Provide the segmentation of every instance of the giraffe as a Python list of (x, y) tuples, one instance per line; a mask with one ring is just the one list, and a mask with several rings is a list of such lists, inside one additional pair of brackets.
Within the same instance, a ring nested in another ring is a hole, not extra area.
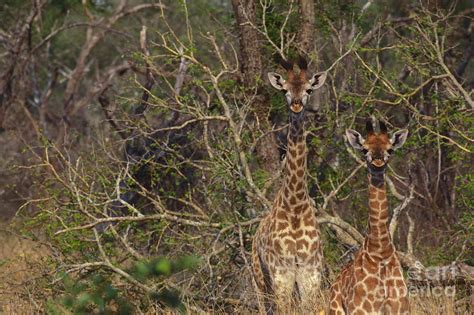
[(307, 307), (315, 300), (311, 298), (319, 291), (322, 266), (322, 252), (319, 228), (316, 219), (314, 206), (309, 196), (306, 181), (306, 147), (304, 123), (305, 107), (313, 91), (319, 88), (324, 84), (326, 77), (326, 72), (320, 72), (315, 74), (308, 80), (306, 76), (307, 63), (301, 56), (298, 61), (299, 73), (294, 72), (294, 63), (281, 59), (281, 64), (287, 71), (287, 81), (279, 74), (271, 72), (267, 74), (271, 85), (278, 90), (284, 92), (289, 111), (289, 121), (288, 142), (283, 183), (274, 200), (271, 211), (262, 219), (253, 239), (252, 258), (254, 275), (259, 291), (259, 297), (264, 297), (266, 313), (272, 313), (276, 310), (280, 312), (291, 303), (293, 297), (298, 297), (301, 305)]
[(353, 148), (362, 152), (367, 163), (369, 186), (369, 210), (368, 233), (361, 248), (355, 255), (355, 259), (343, 269), (331, 287), (330, 314), (409, 314), (408, 292), (403, 276), (401, 265), (398, 258), (387, 227), (388, 219), (388, 204), (384, 179), (384, 175), (390, 155), (404, 144), (408, 134), (406, 129), (397, 131), (389, 138), (387, 128), (383, 122), (379, 122), (380, 129), (379, 133), (374, 132), (371, 120), (366, 122), (367, 136), (365, 140), (357, 131), (349, 129), (345, 131), (349, 143)]

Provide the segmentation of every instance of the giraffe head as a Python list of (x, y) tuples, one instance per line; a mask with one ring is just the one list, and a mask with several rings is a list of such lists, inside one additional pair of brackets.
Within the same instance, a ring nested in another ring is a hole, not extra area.
[(294, 63), (283, 59), (280, 60), (280, 63), (287, 72), (287, 80), (283, 79), (283, 76), (277, 73), (273, 72), (268, 73), (269, 80), (273, 87), (285, 93), (286, 100), (291, 112), (297, 114), (302, 113), (313, 91), (321, 87), (325, 82), (327, 74), (326, 72), (319, 72), (314, 74), (308, 79), (306, 75), (307, 67), (307, 62), (304, 58), (300, 56), (297, 63), (299, 70), (298, 74), (294, 70)]
[(367, 135), (365, 140), (359, 132), (351, 129), (346, 129), (346, 134), (348, 141), (353, 148), (362, 152), (367, 163), (369, 171), (371, 174), (384, 172), (387, 164), (392, 153), (403, 145), (407, 138), (408, 130), (404, 129), (394, 132), (391, 137), (388, 134), (386, 125), (381, 121), (379, 121), (380, 133), (375, 133), (371, 120), (366, 121), (366, 127)]

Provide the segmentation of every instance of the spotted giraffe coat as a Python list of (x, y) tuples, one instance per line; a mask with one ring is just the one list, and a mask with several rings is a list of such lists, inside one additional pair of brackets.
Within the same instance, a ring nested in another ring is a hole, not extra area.
[(335, 315), (354, 314), (409, 314), (408, 291), (403, 277), (402, 268), (398, 258), (387, 227), (388, 217), (388, 205), (383, 174), (369, 175), (369, 230), (362, 247), (356, 255), (354, 260), (343, 269), (331, 288), (330, 313)]
[(260, 292), (267, 296), (266, 303), (267, 313), (272, 307), (271, 298), (275, 298), (277, 303), (286, 304), (291, 297), (298, 295), (302, 304), (311, 304), (320, 286), (322, 266), (322, 252), (319, 228), (316, 219), (313, 201), (309, 198), (306, 182), (306, 147), (304, 129), (303, 115), (291, 113), (284, 183), (274, 201), (272, 209), (261, 222), (253, 239), (253, 269)]

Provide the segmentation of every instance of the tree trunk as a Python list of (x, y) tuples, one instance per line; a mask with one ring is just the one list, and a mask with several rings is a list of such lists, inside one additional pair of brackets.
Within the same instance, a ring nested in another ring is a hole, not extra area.
[(302, 53), (309, 56), (313, 53), (315, 53), (316, 48), (315, 41), (315, 21), (314, 0), (299, 0), (299, 3), (301, 22), (300, 30), (298, 36), (299, 47), (298, 48)]
[(255, 0), (232, 0), (235, 15), (239, 34), (240, 54), (240, 60), (241, 70), (243, 77), (244, 85), (251, 88), (255, 86), (256, 82), (256, 79), (262, 75), (262, 65), (258, 33), (252, 25), (256, 25), (256, 15)]
[[(311, 66), (312, 70), (319, 71), (319, 56), (317, 56), (316, 46), (315, 25), (315, 7), (314, 0), (299, 0), (299, 11), (301, 19), (301, 22), (298, 35), (298, 50), (301, 54), (309, 57), (313, 62)], [(313, 111), (317, 111), (321, 105), (322, 97), (321, 92), (323, 91), (320, 89), (313, 94), (308, 105)]]
[[(255, 114), (255, 120), (256, 128), (266, 132), (270, 130), (272, 126), (269, 115), (270, 109), (268, 98), (260, 89), (259, 80), (263, 75), (263, 69), (260, 42), (258, 32), (252, 25), (256, 25), (256, 4), (255, 0), (232, 0), (232, 3), (235, 15), (239, 34), (240, 54), (240, 62), (243, 84), (246, 89), (246, 92), (253, 96), (253, 102), (251, 105)], [(280, 166), (278, 146), (275, 133), (267, 133), (256, 146), (256, 152), (259, 162), (260, 167), (270, 176), (278, 173)], [(254, 93), (256, 88), (259, 93)]]

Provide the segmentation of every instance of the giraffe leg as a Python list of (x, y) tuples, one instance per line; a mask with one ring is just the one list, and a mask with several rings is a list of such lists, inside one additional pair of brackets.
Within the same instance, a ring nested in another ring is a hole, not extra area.
[(406, 315), (410, 314), (409, 304), (408, 301), (408, 297), (402, 297), (398, 298), (395, 298), (387, 299), (384, 304), (383, 311), (384, 314), (390, 315), (394, 314), (401, 315)]
[(400, 313), (401, 314), (405, 315), (409, 315), (410, 313), (409, 298), (408, 293), (407, 295), (401, 298), (400, 299), (401, 306)]
[(384, 314), (394, 314), (405, 315), (409, 314), (409, 309), (408, 292), (406, 286), (402, 286), (398, 287), (388, 287), (387, 294), (388, 292), (388, 296), (384, 303), (383, 308)]
[(409, 292), (407, 287), (405, 284), (400, 290), (400, 314), (406, 315), (410, 314), (409, 296)]
[(330, 306), (329, 315), (344, 315), (346, 314), (342, 298), (342, 294), (341, 290), (340, 285), (339, 283), (335, 283), (331, 289)]
[(409, 314), (409, 298), (408, 289), (403, 278), (401, 267), (398, 260), (394, 259), (392, 263), (395, 267), (391, 270), (389, 270), (389, 277), (385, 281), (386, 300), (384, 302), (383, 309), (385, 314)]
[(257, 250), (254, 250), (252, 254), (252, 261), (253, 273), (254, 277), (257, 287), (257, 300), (260, 313), (273, 314), (275, 307), (272, 297), (272, 286), (270, 276), (264, 262), (259, 255)]
[(321, 299), (317, 297), (320, 293), (321, 275), (319, 269), (314, 267), (306, 268), (302, 270), (298, 270), (298, 272), (296, 275), (296, 281), (301, 302), (301, 311), (304, 313), (311, 313), (315, 311), (319, 310), (324, 307), (318, 303)]
[(252, 254), (252, 264), (253, 274), (257, 287), (260, 292), (264, 291), (265, 289), (264, 277), (258, 253), (254, 250)]
[(291, 313), (293, 304), (293, 293), (295, 286), (295, 274), (287, 269), (280, 268), (276, 270), (274, 278), (274, 290), (275, 300), (277, 307), (277, 314), (287, 314)]

